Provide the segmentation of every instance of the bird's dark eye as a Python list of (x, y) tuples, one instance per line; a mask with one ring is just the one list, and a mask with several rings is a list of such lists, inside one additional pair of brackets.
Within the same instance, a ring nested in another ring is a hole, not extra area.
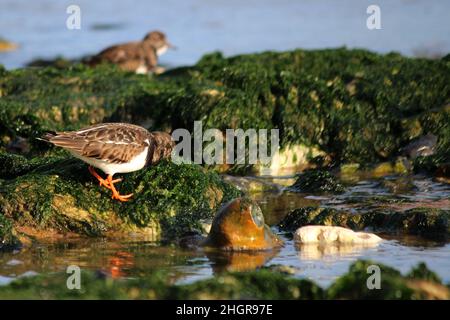
[(261, 210), (259, 206), (255, 205), (252, 205), (250, 209), (253, 222), (259, 227), (263, 227), (264, 223), (264, 218)]

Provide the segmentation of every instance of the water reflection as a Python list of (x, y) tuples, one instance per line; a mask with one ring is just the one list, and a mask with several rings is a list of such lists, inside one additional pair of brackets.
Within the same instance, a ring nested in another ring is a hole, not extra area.
[(294, 245), (298, 251), (299, 258), (302, 260), (313, 260), (334, 259), (338, 259), (344, 257), (351, 256), (355, 256), (363, 252), (363, 250), (376, 247), (379, 244), (345, 244), (323, 243), (299, 244)]
[(216, 252), (207, 251), (206, 255), (212, 264), (211, 266), (214, 273), (218, 273), (226, 271), (249, 271), (254, 270), (265, 265), (274, 257), (279, 253), (280, 249), (274, 249), (272, 250), (266, 250), (251, 252), (222, 252), (214, 251)]

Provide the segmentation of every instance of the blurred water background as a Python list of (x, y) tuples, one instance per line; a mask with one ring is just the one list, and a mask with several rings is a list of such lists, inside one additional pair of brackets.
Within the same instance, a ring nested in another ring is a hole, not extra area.
[[(178, 51), (171, 51), (162, 57), (161, 64), (173, 66), (194, 64), (204, 53), (219, 50), (226, 55), (231, 55), (269, 50), (287, 50), (297, 48), (311, 49), (342, 46), (364, 48), (380, 52), (397, 51), (409, 56), (441, 56), (450, 52), (450, 1), (446, 0), (255, 0), (194, 0), (122, 1), (118, 0), (100, 1), (76, 0), (0, 0), (0, 37), (18, 44), (19, 48), (14, 51), (0, 53), (0, 63), (9, 68), (21, 67), (35, 58), (51, 59), (59, 56), (75, 58), (95, 53), (111, 44), (141, 39), (149, 30), (160, 29), (167, 34), (171, 42), (178, 47)], [(366, 28), (367, 8), (371, 3), (381, 7), (381, 30), (370, 30)], [(66, 28), (67, 7), (74, 4), (81, 8), (81, 30), (70, 30)]]

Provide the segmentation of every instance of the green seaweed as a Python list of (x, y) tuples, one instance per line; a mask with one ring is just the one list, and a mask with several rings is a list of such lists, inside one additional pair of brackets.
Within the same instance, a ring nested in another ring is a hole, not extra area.
[(18, 248), (20, 244), (13, 231), (13, 225), (11, 221), (5, 217), (0, 212), (0, 252)]
[[(159, 271), (138, 279), (112, 279), (101, 273), (89, 271), (82, 271), (80, 281), (80, 289), (68, 289), (66, 283), (70, 275), (63, 272), (44, 274), (36, 276), (19, 278), (8, 284), (0, 287), (0, 299), (183, 299), (293, 299), (297, 300), (308, 299), (448, 299), (450, 290), (435, 278), (411, 278), (413, 271), (405, 276), (393, 268), (371, 261), (359, 260), (351, 265), (348, 272), (336, 280), (328, 289), (324, 290), (309, 280), (295, 278), (285, 273), (266, 268), (248, 272), (226, 272), (219, 274), (212, 278), (182, 285), (173, 284), (173, 279), (167, 272)], [(369, 266), (377, 265), (380, 269), (381, 288), (370, 290), (367, 286), (368, 278), (371, 274), (367, 271)], [(413, 270), (421, 269), (421, 274), (433, 274), (425, 265), (421, 264)]]
[(364, 166), (393, 158), (398, 155), (401, 148), (417, 137), (429, 133), (435, 134), (438, 138), (435, 157), (437, 163), (449, 162), (448, 150), (450, 146), (450, 63), (445, 59), (431, 60), (405, 57), (394, 53), (383, 55), (363, 50), (350, 50), (341, 48), (321, 50), (295, 50), (287, 52), (269, 52), (224, 58), (219, 52), (206, 55), (194, 66), (175, 69), (158, 76), (149, 77), (123, 72), (112, 66), (106, 65), (93, 69), (77, 64), (58, 69), (50, 67), (3, 71), (0, 80), (0, 145), (5, 148), (18, 137), (27, 138), (31, 146), (31, 154), (47, 148), (33, 139), (45, 130), (68, 130), (103, 121), (123, 121), (150, 125), (155, 129), (167, 129), (185, 128), (192, 131), (194, 120), (202, 120), (204, 128), (280, 129), (281, 147), (298, 144), (316, 146), (330, 156), (333, 163), (358, 163)]
[[(428, 287), (433, 286), (431, 290), (426, 287), (422, 287), (420, 281), (411, 278), (411, 273), (405, 277), (400, 274), (400, 272), (390, 267), (372, 261), (360, 260), (351, 265), (348, 273), (337, 280), (328, 290), (328, 298), (333, 299), (385, 299), (408, 300), (431, 299), (448, 299), (448, 290), (436, 279), (428, 279)], [(380, 273), (380, 285), (379, 289), (374, 288), (370, 289), (367, 284), (372, 273), (370, 266), (375, 266), (379, 267)], [(418, 268), (424, 269), (426, 273), (431, 273), (423, 263)], [(414, 270), (410, 272), (414, 273)]]
[(429, 281), (438, 283), (442, 283), (442, 281), (440, 277), (434, 272), (428, 269), (425, 263), (421, 262), (423, 263), (420, 263), (411, 270), (407, 275), (408, 278), (415, 279), (421, 279)]
[(42, 230), (55, 230), (62, 233), (71, 232), (84, 235), (97, 236), (124, 229), (133, 226), (141, 229), (150, 228), (153, 236), (172, 239), (185, 232), (201, 229), (200, 220), (212, 217), (221, 203), (240, 195), (239, 191), (225, 182), (215, 173), (207, 172), (199, 166), (183, 164), (177, 165), (169, 161), (164, 161), (156, 165), (132, 174), (121, 176), (124, 180), (116, 186), (123, 193), (134, 193), (133, 199), (125, 204), (111, 199), (110, 191), (100, 187), (95, 179), (87, 172), (87, 166), (77, 159), (67, 158), (55, 159), (49, 164), (38, 166), (32, 170), (13, 179), (3, 181), (0, 185), (0, 214), (13, 221), (15, 226), (26, 226)]
[(293, 185), (289, 187), (289, 190), (300, 192), (306, 192), (313, 193), (326, 192), (341, 193), (345, 191), (344, 186), (340, 183), (336, 177), (327, 171), (321, 170), (308, 170), (299, 175), (299, 176)]

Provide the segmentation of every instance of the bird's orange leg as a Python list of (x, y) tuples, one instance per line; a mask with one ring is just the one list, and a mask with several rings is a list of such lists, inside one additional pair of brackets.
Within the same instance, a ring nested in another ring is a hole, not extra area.
[(131, 196), (133, 196), (133, 194), (124, 195), (120, 195), (118, 191), (116, 190), (114, 185), (115, 181), (116, 180), (112, 180), (112, 175), (108, 175), (107, 180), (108, 183), (112, 192), (113, 193), (112, 198), (124, 202), (128, 201)]
[[(96, 172), (92, 166), (89, 166), (89, 171), (94, 177), (98, 179), (100, 187), (101, 186), (103, 186), (111, 190), (111, 188), (108, 180), (104, 179)], [(123, 179), (116, 179), (111, 181), (114, 183), (119, 182)]]

